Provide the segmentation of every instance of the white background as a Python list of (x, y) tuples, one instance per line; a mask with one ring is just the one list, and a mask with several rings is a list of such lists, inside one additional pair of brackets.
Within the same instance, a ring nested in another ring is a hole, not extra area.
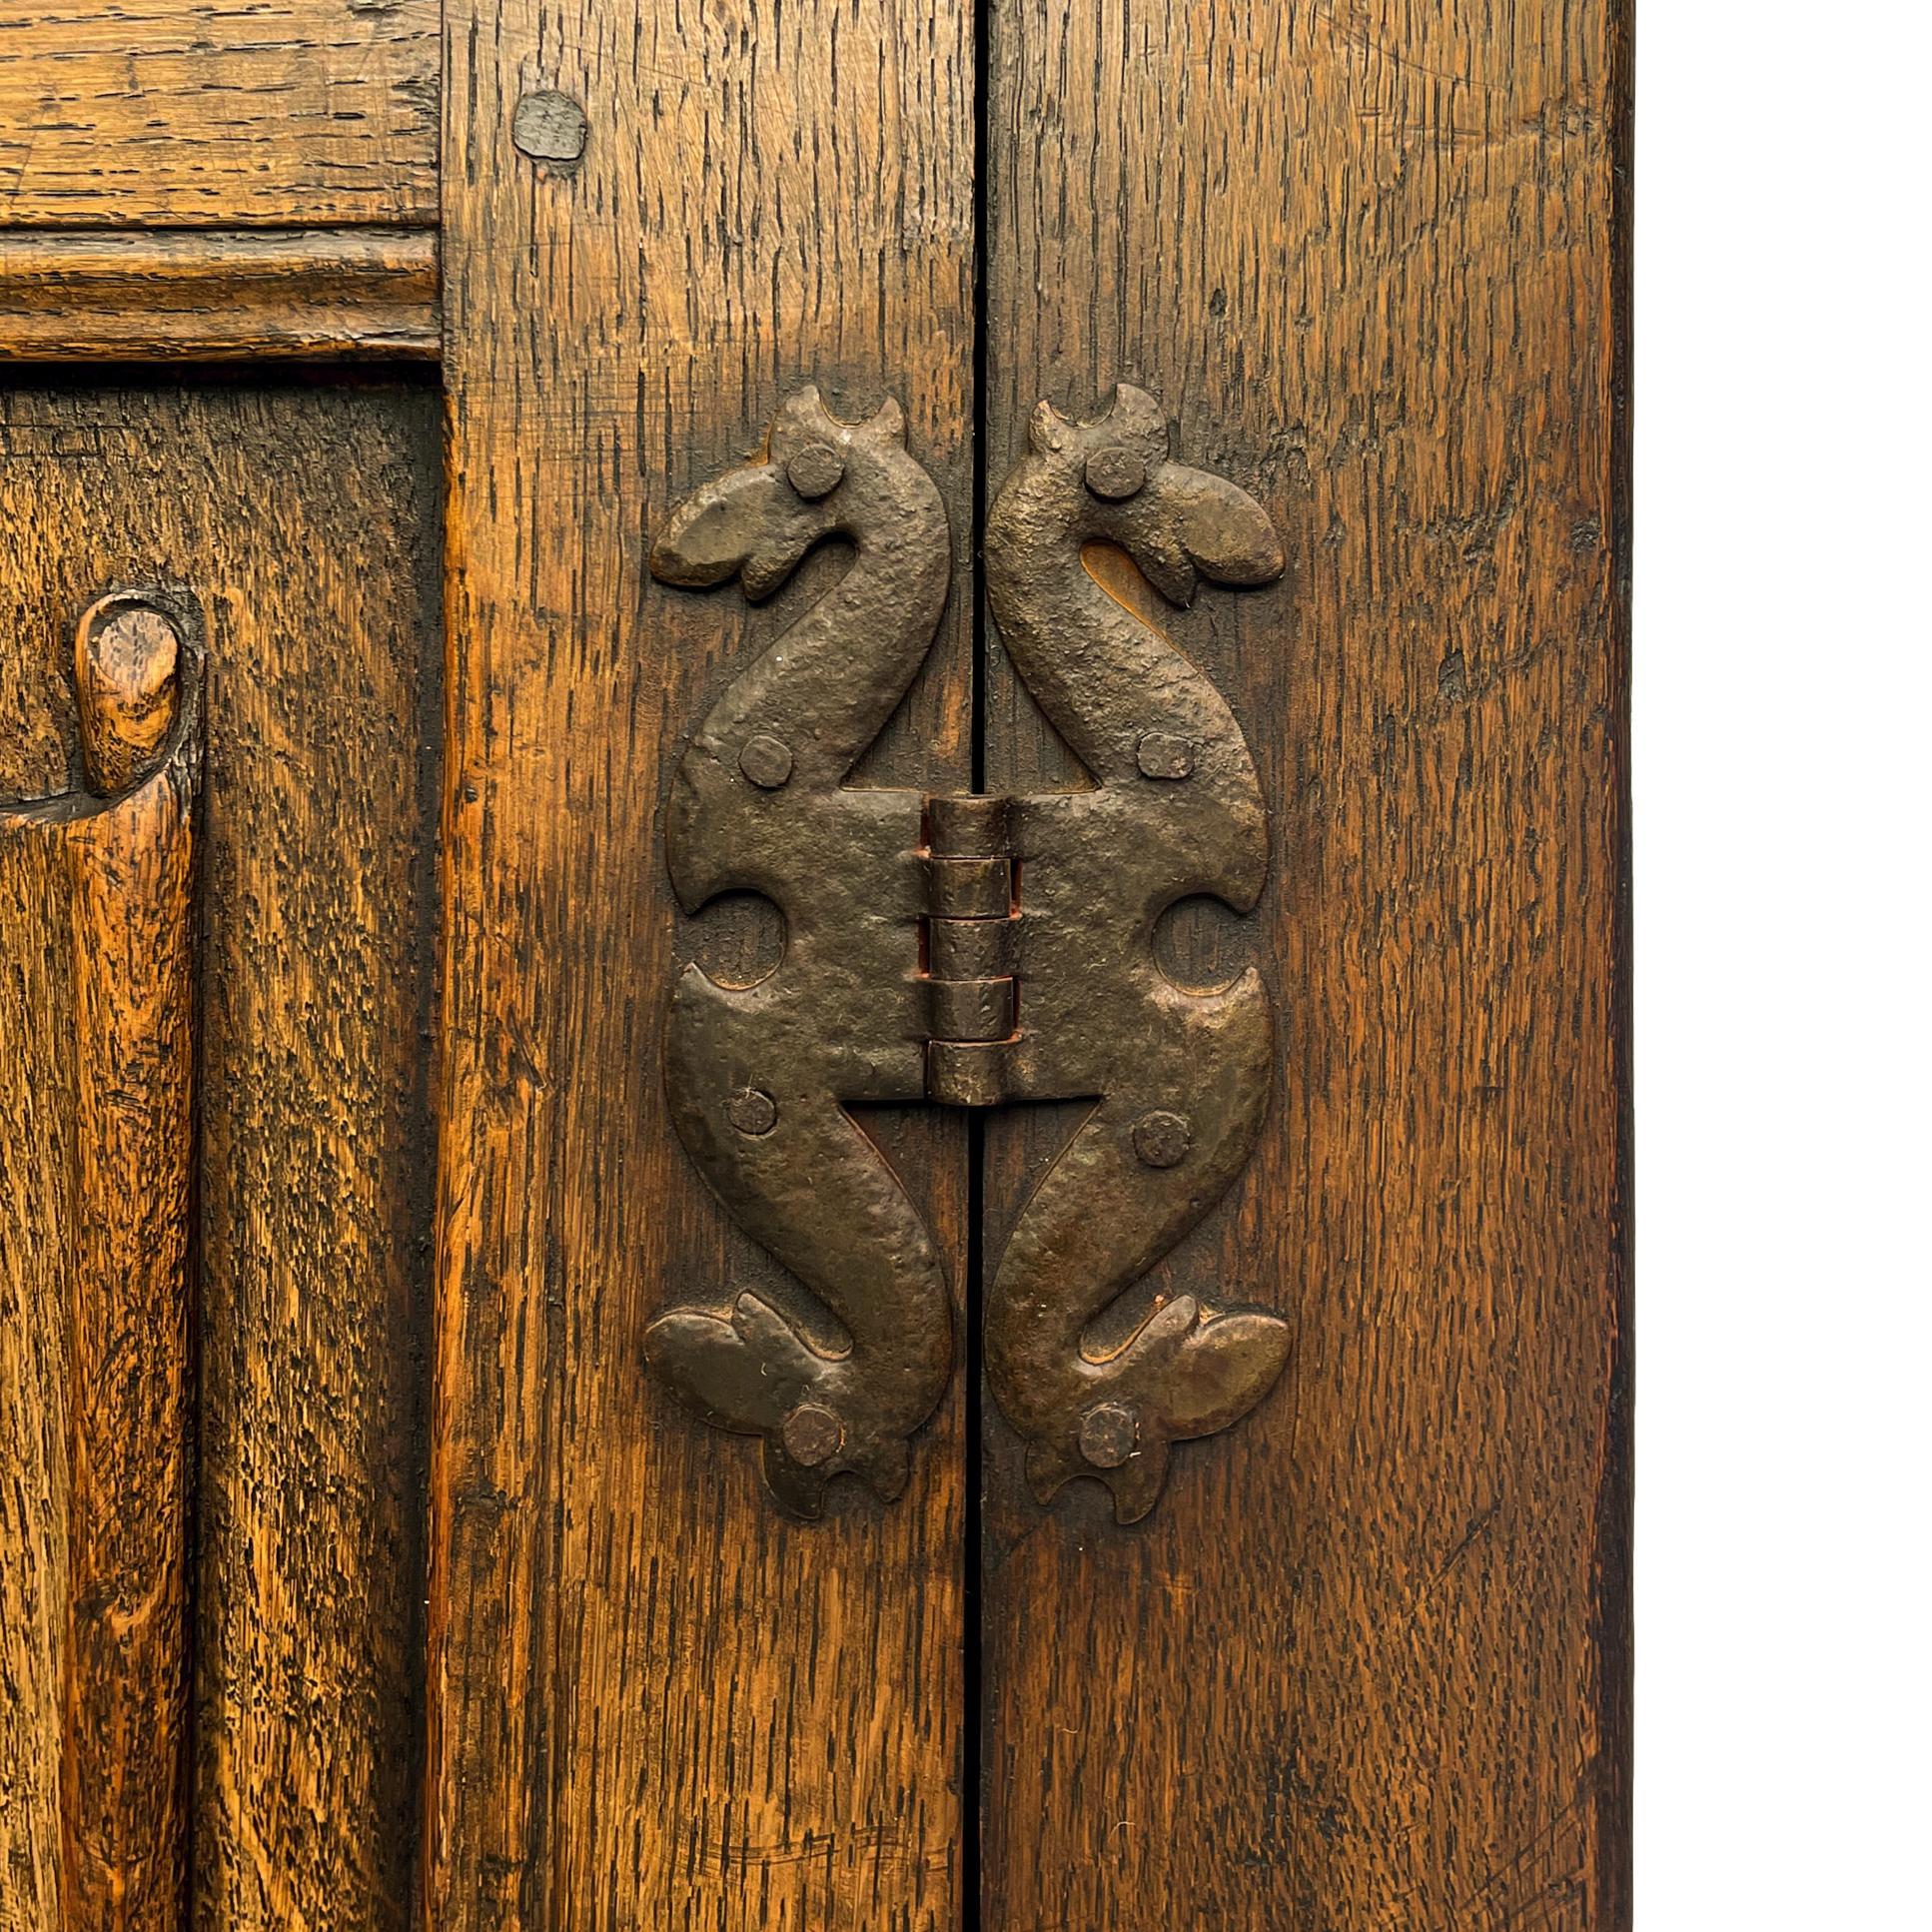
[(1637, 1932), (1876, 1932), (1932, 1927), (1927, 1417), (1932, 1405), (1927, 1249), (1932, 745), (1928, 541), (1932, 359), (1932, 36), (1919, 0), (1797, 7), (1778, 0), (1642, 0), (1637, 41), (1634, 780), (1637, 1333)]

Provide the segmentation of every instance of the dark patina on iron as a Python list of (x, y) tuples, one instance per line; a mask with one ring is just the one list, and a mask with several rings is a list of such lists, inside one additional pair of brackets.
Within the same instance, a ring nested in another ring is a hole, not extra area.
[(665, 846), (673, 887), (687, 912), (730, 890), (760, 893), (781, 908), (787, 936), (779, 967), (753, 987), (725, 988), (688, 966), (670, 996), (665, 1085), (676, 1132), (731, 1215), (807, 1288), (824, 1317), (816, 1321), (747, 1292), (721, 1306), (679, 1306), (653, 1324), (645, 1338), (649, 1362), (707, 1422), (762, 1438), (765, 1477), (776, 1497), (799, 1514), (817, 1515), (828, 1479), (849, 1471), (889, 1500), (906, 1484), (909, 1438), (938, 1407), (952, 1361), (951, 1299), (935, 1245), (898, 1179), (845, 1106), (923, 1096), (927, 997), (918, 971), (917, 926), (926, 906), (922, 793), (844, 784), (924, 661), (948, 592), (952, 550), (944, 505), (929, 476), (905, 451), (902, 412), (890, 401), (869, 423), (840, 423), (808, 388), (779, 407), (763, 458), (704, 485), (675, 510), (653, 546), (650, 568), (661, 581), (698, 588), (736, 578), (753, 599), (775, 592), (817, 543), (841, 535), (856, 551), (847, 573), (726, 687), (681, 756), (669, 803)]
[(1283, 1370), (1288, 1329), (1277, 1315), (1195, 1297), (1153, 1298), (1124, 1342), (1090, 1353), (1088, 1331), (1220, 1199), (1251, 1154), (1270, 1095), (1271, 1006), (1254, 971), (1216, 994), (1181, 991), (1156, 966), (1154, 925), (1171, 904), (1199, 893), (1252, 909), (1267, 867), (1266, 815), (1242, 731), (1214, 685), (1166, 636), (1104, 591), (1082, 560), (1088, 544), (1116, 545), (1177, 606), (1190, 602), (1198, 578), (1247, 585), (1279, 576), (1283, 554), (1263, 509), (1230, 482), (1173, 462), (1155, 399), (1124, 386), (1098, 423), (1073, 424), (1042, 404), (1024, 458), (992, 505), (985, 558), (992, 609), (1016, 668), (1094, 781), (1088, 789), (1026, 796), (928, 795), (844, 783), (923, 661), (946, 598), (951, 542), (938, 490), (906, 451), (896, 405), (862, 425), (837, 422), (808, 389), (781, 406), (763, 458), (700, 489), (674, 512), (651, 555), (660, 579), (696, 588), (738, 577), (749, 597), (769, 594), (824, 537), (845, 536), (857, 552), (848, 574), (728, 686), (679, 762), (666, 847), (679, 902), (691, 911), (726, 891), (757, 891), (780, 906), (789, 936), (780, 966), (753, 988), (724, 988), (689, 967), (671, 995), (666, 1084), (678, 1134), (731, 1214), (809, 1289), (825, 1319), (782, 1311), (756, 1295), (671, 1310), (648, 1331), (649, 1360), (708, 1422), (762, 1438), (768, 1484), (796, 1512), (816, 1515), (830, 1477), (853, 1472), (888, 1499), (904, 1487), (908, 1440), (940, 1403), (952, 1359), (950, 1298), (933, 1243), (895, 1175), (845, 1111), (847, 1103), (927, 1099), (960, 1106), (1090, 1097), (1096, 1104), (1020, 1214), (987, 1296), (986, 1364), (999, 1407), (1027, 1440), (1029, 1481), (1043, 1501), (1075, 1473), (1105, 1481), (1123, 1522), (1143, 1516), (1161, 1493), (1171, 1442), (1222, 1430), (1256, 1403)]
[(1014, 667), (1094, 781), (1093, 789), (1014, 798), (1011, 811), (1022, 880), (1016, 949), (1022, 1028), (1008, 1048), (1002, 1090), (1012, 1100), (1095, 1098), (1096, 1105), (1027, 1202), (991, 1278), (984, 1325), (989, 1382), (1003, 1414), (1026, 1439), (1029, 1483), (1042, 1501), (1076, 1473), (1107, 1483), (1122, 1522), (1145, 1516), (1162, 1491), (1171, 1442), (1214, 1434), (1248, 1412), (1286, 1365), (1288, 1326), (1275, 1314), (1189, 1295), (1151, 1300), (1132, 1334), (1102, 1355), (1082, 1347), (1086, 1331), (1219, 1201), (1253, 1153), (1270, 1095), (1273, 1060), (1272, 1006), (1252, 968), (1227, 990), (1204, 995), (1175, 988), (1155, 963), (1155, 923), (1177, 900), (1206, 893), (1245, 913), (1256, 904), (1268, 863), (1267, 821), (1254, 764), (1237, 720), (1212, 681), (1165, 635), (1108, 594), (1082, 561), (1091, 543), (1123, 549), (1169, 602), (1186, 607), (1200, 578), (1236, 585), (1272, 582), (1285, 567), (1280, 543), (1262, 506), (1230, 481), (1171, 461), (1165, 413), (1147, 393), (1122, 385), (1099, 421), (1076, 425), (1042, 403), (1029, 426), (1029, 450), (1002, 487), (987, 520), (985, 563), (991, 609)]

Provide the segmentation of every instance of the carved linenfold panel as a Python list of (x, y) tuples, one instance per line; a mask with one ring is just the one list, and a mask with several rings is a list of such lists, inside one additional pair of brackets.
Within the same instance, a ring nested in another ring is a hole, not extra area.
[(1124, 1522), (1145, 1514), (1161, 1492), (1172, 1441), (1214, 1433), (1247, 1412), (1281, 1374), (1288, 1330), (1279, 1316), (1182, 1297), (1155, 1302), (1124, 1344), (1091, 1353), (1087, 1330), (1217, 1202), (1252, 1151), (1270, 1095), (1270, 1003), (1255, 972), (1210, 996), (1177, 990), (1153, 958), (1154, 923), (1176, 899), (1206, 893), (1251, 910), (1267, 869), (1266, 820), (1252, 759), (1227, 703), (1181, 650), (1103, 590), (1082, 562), (1094, 542), (1122, 548), (1171, 602), (1186, 605), (1198, 579), (1257, 585), (1281, 574), (1282, 551), (1263, 510), (1232, 483), (1169, 460), (1166, 422), (1153, 398), (1123, 387), (1103, 420), (1076, 426), (1042, 405), (1027, 456), (992, 505), (985, 558), (992, 609), (1019, 671), (1094, 780), (1090, 790), (1022, 797), (924, 796), (845, 782), (924, 660), (945, 600), (951, 542), (940, 496), (905, 448), (895, 405), (866, 425), (837, 423), (807, 389), (778, 410), (763, 459), (704, 486), (674, 512), (651, 553), (659, 579), (695, 589), (738, 577), (749, 597), (773, 591), (820, 540), (839, 534), (857, 551), (849, 572), (726, 688), (679, 762), (665, 836), (671, 879), (687, 912), (728, 891), (763, 893), (783, 912), (788, 940), (780, 964), (754, 987), (726, 988), (687, 968), (669, 1003), (666, 1088), (679, 1136), (728, 1210), (812, 1295), (821, 1322), (753, 1296), (675, 1306), (647, 1334), (650, 1362), (706, 1421), (763, 1439), (766, 1479), (781, 1502), (811, 1516), (831, 1475), (853, 1472), (888, 1499), (904, 1485), (908, 1440), (939, 1404), (952, 1359), (950, 1297), (932, 1242), (892, 1171), (844, 1110), (849, 1103), (926, 1099), (958, 1106), (1090, 1097), (1096, 1105), (1020, 1215), (986, 1300), (986, 1365), (999, 1406), (1029, 1441), (1029, 1473), (1043, 1501), (1074, 1473), (1100, 1477)]
[(188, 1860), (183, 1759), (188, 1730), (187, 1531), (191, 1449), (190, 1231), (193, 1134), (195, 821), (200, 773), (200, 677), (193, 611), (170, 593), (127, 592), (102, 597), (80, 620), (74, 672), (85, 782), (53, 798), (0, 809), (0, 911), (11, 967), (0, 990), (0, 1101), (8, 1117), (0, 1195), (19, 1219), (0, 1257), (0, 1317), (15, 1389), (0, 1395), (0, 1542), (36, 1553), (0, 1577), (0, 1594), (31, 1577), (34, 1602), (0, 1602), (0, 1643), (29, 1645), (31, 1655), (0, 1657), (0, 1669), (23, 1694), (0, 1701), (0, 1761), (41, 1767), (38, 1784), (0, 1817), (0, 1867), (28, 1889), (27, 1924), (69, 1924), (179, 1925)]

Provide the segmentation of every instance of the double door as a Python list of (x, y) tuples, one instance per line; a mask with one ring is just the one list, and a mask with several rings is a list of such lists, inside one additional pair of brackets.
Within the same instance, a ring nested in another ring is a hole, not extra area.
[(1612, 1929), (1627, 1924), (1626, 6), (1246, 0), (1211, 6), (287, 0), (274, 22), (163, 0), (105, 45), (86, 8), (56, 8), (0, 46), (0, 455), (7, 643), (0, 650), (0, 1187), (12, 1218), (0, 1278), (0, 1927), (764, 1932)]

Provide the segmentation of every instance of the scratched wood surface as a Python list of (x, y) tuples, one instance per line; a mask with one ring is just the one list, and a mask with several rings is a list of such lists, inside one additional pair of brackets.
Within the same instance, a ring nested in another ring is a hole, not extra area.
[(0, 15), (0, 227), (291, 226), (306, 224), (435, 224), (440, 30), (439, 0), (38, 0)]
[[(1222, 1209), (1156, 1275), (1161, 1288), (1275, 1306), (1295, 1330), (1285, 1381), (1231, 1434), (1177, 1450), (1167, 1494), (1143, 1526), (1116, 1528), (1092, 1482), (1042, 1512), (1023, 1492), (1015, 1443), (993, 1417), (988, 1439), (984, 1925), (1328, 1931), (1626, 1926), (1625, 1357), (1622, 976), (1624, 800), (1618, 181), (1627, 15), (1619, 0), (1431, 8), (1400, 1), (1072, 7), (998, 0), (990, 50), (988, 458), (995, 485), (1040, 396), (1088, 417), (1120, 378), (1155, 391), (1178, 423), (1180, 454), (1260, 494), (1287, 540), (1289, 582), (1247, 595), (1206, 589), (1172, 629), (1234, 699), (1273, 806), (1274, 880), (1256, 922), (1189, 915), (1163, 943), (1175, 971), (1202, 983), (1256, 958), (1282, 998), (1278, 1094), (1258, 1159)], [(987, 689), (990, 782), (1066, 782), (1067, 764), (994, 652)], [(1069, 1128), (1060, 1113), (994, 1123), (986, 1189), (992, 1258), (1020, 1194)]]
[[(444, 194), (452, 692), (445, 830), (437, 1409), (433, 1449), (431, 1925), (440, 1928), (908, 1932), (957, 1922), (962, 1622), (962, 1461), (957, 1398), (915, 1443), (911, 1485), (892, 1507), (841, 1494), (816, 1526), (786, 1522), (763, 1493), (751, 1445), (700, 1426), (644, 1375), (643, 1330), (671, 1302), (769, 1281), (768, 1267), (729, 1227), (670, 1133), (660, 1089), (661, 1004), (677, 956), (711, 943), (672, 917), (658, 818), (677, 748), (729, 674), (826, 589), (832, 561), (750, 617), (734, 585), (703, 595), (653, 586), (643, 571), (648, 532), (688, 488), (754, 454), (780, 395), (807, 379), (847, 418), (899, 396), (913, 452), (936, 473), (962, 530), (970, 466), (971, 18), (874, 0), (765, 8), (614, 0), (454, 2)], [(879, 783), (963, 784), (968, 768), (966, 597), (957, 593), (936, 654), (866, 772)], [(961, 1280), (964, 1129), (922, 1111), (871, 1118)], [(515, 103), (536, 88), (579, 99), (589, 128), (580, 166), (532, 162), (510, 143)]]
[(224, 384), (103, 388), (79, 380), (17, 387), (0, 399), (0, 514), (17, 536), (0, 587), (4, 778), (16, 797), (63, 790), (77, 767), (64, 664), (76, 611), (109, 583), (160, 580), (190, 588), (208, 614), (210, 664), (203, 843), (203, 1037), (200, 1104), (201, 1390), (194, 1874), (199, 1924), (225, 1929), (402, 1927), (409, 1923), (421, 1778), (424, 1424), (431, 1135), (426, 1115), (433, 938), (434, 754), (439, 735), (437, 404), (430, 387)]

